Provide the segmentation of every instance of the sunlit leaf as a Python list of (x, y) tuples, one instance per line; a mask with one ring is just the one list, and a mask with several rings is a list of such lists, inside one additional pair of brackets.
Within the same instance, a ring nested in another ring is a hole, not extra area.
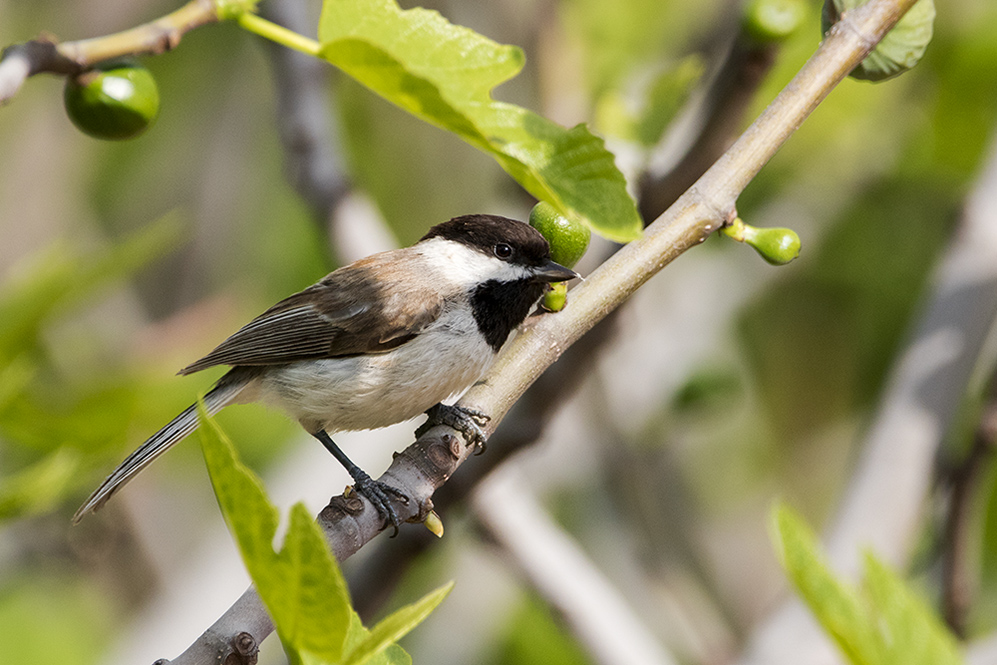
[(369, 633), (366, 638), (351, 651), (345, 661), (346, 665), (362, 665), (370, 662), (378, 654), (409, 632), (426, 618), (452, 590), (453, 586), (452, 582), (426, 595), (417, 601), (397, 610), (377, 624)]
[(203, 413), (203, 405), (199, 405), (201, 412), (201, 437), (204, 456), (221, 510), (236, 540), (256, 589), (274, 621), (277, 631), (291, 659), (296, 662), (338, 662), (341, 658), (349, 624), (351, 611), (345, 581), (317, 526), (302, 504), (297, 504), (291, 509), (290, 522), (282, 547), (278, 553), (273, 546), (279, 520), (278, 511), (270, 502), (258, 477), (237, 460), (232, 444), (217, 425)]
[[(392, 644), (385, 649), (373, 655), (366, 661), (367, 665), (412, 665), (412, 659), (406, 651), (396, 644)], [(354, 610), (351, 616), (351, 621), (344, 650), (345, 654), (350, 654), (360, 647), (370, 637), (370, 631), (362, 625), (360, 618)]]
[(958, 665), (962, 660), (954, 637), (921, 598), (914, 593), (895, 572), (868, 553), (865, 558), (864, 575), (864, 585), (881, 619), (888, 652), (888, 662), (909, 665)]
[(852, 663), (870, 665), (884, 662), (883, 644), (876, 631), (871, 616), (854, 590), (837, 579), (822, 559), (816, 537), (802, 519), (786, 506), (778, 506), (773, 515), (773, 532), (780, 560), (790, 579), (825, 630), (831, 635)]
[(529, 110), (491, 99), (491, 89), (518, 74), (524, 62), (521, 49), (496, 43), (466, 28), (451, 24), (436, 12), (420, 8), (402, 11), (393, 0), (325, 0), (319, 30), (323, 57), (381, 96), (423, 120), (452, 132), (468, 143), (489, 154), (531, 194), (552, 204), (566, 215), (576, 217), (607, 238), (624, 242), (640, 236), (641, 222), (634, 203), (626, 191), (626, 183), (602, 141), (580, 125), (568, 130)]
[(424, 619), (450, 591), (452, 583), (393, 613), (369, 631), (363, 627), (351, 606), (345, 580), (320, 531), (302, 503), (291, 508), (290, 521), (282, 548), (276, 552), (273, 545), (279, 521), (278, 510), (269, 502), (259, 478), (237, 460), (232, 444), (214, 421), (207, 417), (199, 403), (203, 453), (221, 510), (236, 540), (256, 589), (273, 620), (278, 633), (292, 662), (304, 665), (337, 663), (387, 665), (406, 665), (411, 662), (407, 654), (394, 643)]

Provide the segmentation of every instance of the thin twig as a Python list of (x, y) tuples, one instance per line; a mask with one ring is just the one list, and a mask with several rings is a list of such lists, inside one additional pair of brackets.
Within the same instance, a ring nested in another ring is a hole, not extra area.
[(220, 21), (218, 10), (213, 0), (191, 0), (186, 5), (154, 21), (114, 34), (100, 37), (59, 43), (48, 36), (6, 48), (0, 57), (0, 105), (9, 101), (18, 91), (28, 77), (41, 73), (51, 73), (65, 76), (76, 74), (104, 61), (124, 56), (155, 55), (171, 50), (177, 46), (184, 34), (195, 28)]
[[(873, 0), (844, 16), (793, 80), (731, 148), (675, 204), (648, 227), (643, 237), (622, 248), (572, 292), (571, 306), (556, 315), (543, 317), (513, 342), (486, 378), (465, 396), (461, 404), (483, 410), (493, 418), (484, 429), (489, 435), (521, 395), (563, 352), (667, 264), (702, 241), (731, 218), (737, 196), (826, 95), (853, 69), (915, 1), (911, 0)], [(414, 444), (400, 454), (381, 478), (414, 498), (399, 514), (416, 519), (432, 505), (431, 495), (470, 454), (448, 428), (434, 427)], [(355, 496), (350, 499), (335, 497), (319, 518), (334, 553), (341, 560), (355, 552), (384, 528), (373, 507), (365, 500)], [(216, 640), (220, 637), (212, 626), (198, 642)], [(258, 643), (266, 636), (248, 631)], [(201, 662), (181, 656), (176, 662)]]

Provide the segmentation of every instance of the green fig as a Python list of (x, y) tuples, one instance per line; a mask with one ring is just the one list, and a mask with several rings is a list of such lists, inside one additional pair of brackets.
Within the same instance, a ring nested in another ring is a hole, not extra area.
[(567, 299), (567, 286), (566, 282), (558, 282), (550, 285), (549, 290), (545, 293), (542, 306), (546, 310), (552, 312), (557, 312), (563, 310), (566, 305)]
[(744, 231), (744, 241), (751, 246), (769, 263), (775, 265), (784, 265), (795, 259), (799, 254), (801, 246), (800, 238), (793, 230), (786, 228), (756, 228), (745, 224)]
[(791, 229), (774, 227), (770, 228), (756, 228), (745, 223), (737, 216), (726, 226), (721, 229), (722, 233), (739, 242), (746, 243), (751, 246), (769, 263), (775, 265), (784, 265), (792, 261), (799, 255), (801, 244), (798, 234)]
[(742, 15), (742, 28), (746, 35), (753, 41), (760, 44), (765, 44), (782, 42), (790, 36), (801, 26), (806, 13), (806, 7), (803, 0), (751, 0), (744, 8)]
[(551, 252), (551, 258), (556, 262), (571, 269), (583, 255), (587, 249), (591, 236), (591, 232), (587, 226), (576, 220), (561, 215), (553, 206), (548, 203), (541, 201), (534, 206), (529, 217), (529, 224), (538, 230), (549, 241)]
[(83, 132), (93, 137), (106, 140), (120, 140), (133, 138), (141, 134), (154, 122), (159, 110), (159, 95), (157, 85), (149, 69), (133, 64), (123, 64), (119, 62), (102, 65), (67, 79), (64, 91), (64, 102), (67, 113), (74, 125)]

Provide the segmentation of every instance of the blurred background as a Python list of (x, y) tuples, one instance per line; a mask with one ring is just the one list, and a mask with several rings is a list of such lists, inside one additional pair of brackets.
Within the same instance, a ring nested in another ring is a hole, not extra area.
[[(954, 0), (941, 7), (927, 55), (911, 72), (882, 84), (845, 80), (742, 194), (737, 211), (751, 225), (792, 227), (802, 236), (803, 254), (789, 266), (774, 269), (746, 247), (718, 236), (682, 256), (559, 362), (506, 420), (487, 451), (461, 468), (439, 504), (447, 535), (440, 542), (413, 524), (396, 540), (379, 539), (346, 564), (357, 606), (369, 621), (453, 578), (457, 588), (439, 610), (403, 642), (417, 662), (507, 664), (613, 662), (599, 644), (625, 634), (631, 662), (729, 663), (761, 650), (759, 632), (789, 594), (768, 536), (768, 512), (775, 499), (786, 500), (833, 538), (876, 432), (903, 449), (908, 434), (924, 444), (876, 466), (876, 473), (904, 473), (910, 459), (926, 459), (909, 494), (892, 496), (907, 508), (903, 531), (886, 555), (971, 644), (984, 646), (997, 627), (997, 482), (979, 424), (989, 405), (997, 253), (984, 239), (997, 231), (997, 185), (986, 178), (997, 112), (997, 6), (988, 0)], [(442, 131), (411, 118), (325, 66), (294, 60), (231, 24), (191, 31), (173, 52), (143, 60), (159, 81), (162, 109), (156, 124), (138, 140), (107, 144), (78, 133), (63, 111), (61, 79), (35, 76), (0, 113), (0, 663), (149, 663), (181, 653), (249, 583), (218, 514), (195, 439), (178, 447), (134, 481), (101, 512), (72, 528), (71, 513), (125, 455), (206, 389), (218, 375), (173, 376), (263, 309), (361, 254), (418, 239), (433, 224), (467, 212), (489, 212), (525, 219), (534, 203), (491, 159)], [(568, 126), (587, 121), (607, 137), (649, 224), (717, 155), (774, 98), (820, 43), (820, 4), (805, 1), (801, 27), (785, 40), (759, 45), (742, 36), (740, 2), (663, 0), (432, 2), (448, 19), (527, 52), (524, 73), (494, 93)], [(316, 512), (349, 481), (330, 457), (284, 416), (256, 405), (227, 409), (218, 419), (283, 507), (302, 499)], [(158, 0), (0, 0), (0, 45), (51, 33), (66, 40), (107, 34), (150, 20), (179, 6)], [(413, 423), (342, 439), (346, 452), (376, 477), (411, 439)], [(938, 406), (927, 419), (882, 426), (903, 366)], [(264, 0), (264, 14), (314, 36), (317, 1)], [(957, 342), (934, 347), (918, 367), (898, 364), (928, 324), (954, 329)], [(977, 286), (949, 299), (960, 240), (982, 253), (970, 271)], [(579, 269), (586, 274), (614, 249), (596, 238)], [(586, 602), (597, 598), (596, 629), (572, 613)], [(949, 354), (964, 354), (933, 384), (932, 372)], [(267, 641), (261, 659), (280, 663), (279, 643)]]

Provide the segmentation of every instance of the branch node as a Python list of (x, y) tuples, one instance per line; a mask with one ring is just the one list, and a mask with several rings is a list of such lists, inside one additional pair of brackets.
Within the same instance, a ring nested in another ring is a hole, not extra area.
[(258, 658), (259, 647), (255, 638), (249, 632), (239, 632), (231, 641), (230, 645), (233, 651), (224, 659), (225, 665), (256, 665)]
[(840, 13), (828, 33), (829, 35), (837, 31), (844, 33), (848, 33), (857, 38), (860, 42), (864, 51), (867, 53), (871, 52), (879, 42), (879, 38), (871, 36), (864, 31), (855, 19), (855, 10), (851, 10)]
[(343, 503), (343, 508), (346, 514), (355, 517), (361, 514), (364, 510), (365, 506), (363, 501), (358, 493), (352, 490), (352, 488), (348, 488), (347, 492), (342, 495)]
[(456, 436), (450, 433), (445, 433), (438, 438), (438, 443), (431, 445), (427, 451), (427, 455), (436, 468), (443, 470), (449, 470), (455, 460), (459, 459), (462, 452), (462, 441)]
[(429, 516), (434, 510), (434, 504), (431, 498), (428, 497), (418, 503), (417, 514), (408, 520), (408, 521), (416, 523), (422, 523), (426, 521)]
[(179, 30), (168, 28), (163, 28), (157, 38), (159, 46), (153, 48), (156, 54), (171, 51), (178, 46), (182, 38), (182, 34)]

